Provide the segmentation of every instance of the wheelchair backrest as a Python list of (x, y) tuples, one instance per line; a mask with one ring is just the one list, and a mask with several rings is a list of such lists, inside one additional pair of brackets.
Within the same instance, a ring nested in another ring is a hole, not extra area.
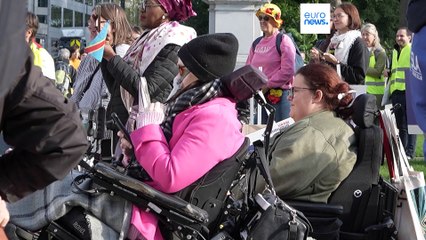
[(341, 217), (343, 224), (341, 229), (344, 231), (355, 232), (361, 231), (367, 226), (377, 223), (377, 207), (379, 194), (377, 186), (379, 181), (379, 171), (383, 156), (383, 134), (377, 123), (378, 112), (376, 104), (376, 99), (375, 95), (363, 94), (354, 99), (352, 120), (356, 125), (355, 130), (358, 145), (357, 160), (353, 169), (349, 175), (333, 193), (329, 199), (329, 204), (343, 205), (343, 213)]
[(176, 195), (194, 205), (208, 212), (209, 216), (209, 220), (206, 226), (212, 231), (215, 230), (217, 224), (220, 219), (220, 214), (223, 214), (223, 206), (229, 191), (233, 183), (238, 179), (239, 173), (246, 158), (246, 156), (250, 142), (248, 138), (245, 138), (245, 140), (240, 148), (234, 155), (218, 164), (201, 178), (194, 183), (177, 193)]

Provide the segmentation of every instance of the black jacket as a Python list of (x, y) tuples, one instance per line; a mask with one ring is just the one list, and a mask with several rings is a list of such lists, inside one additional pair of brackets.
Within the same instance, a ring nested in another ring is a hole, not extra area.
[(354, 43), (349, 51), (348, 59), (346, 64), (341, 64), (341, 73), (346, 82), (350, 84), (364, 84), (365, 76), (368, 68), (369, 62), (369, 52), (367, 47), (362, 39), (359, 36), (354, 42)]
[(87, 148), (87, 140), (75, 104), (69, 102), (56, 88), (50, 79), (43, 77), (40, 68), (33, 65), (30, 50), (26, 46), (28, 54), (24, 67), (6, 94), (0, 100), (1, 122), (0, 126), (5, 142), (14, 148), (11, 152), (0, 156), (0, 194), (2, 198), (12, 201), (25, 196), (39, 189), (43, 188), (52, 182), (63, 178), (73, 168), (78, 164)]
[[(128, 116), (128, 112), (125, 108), (121, 98), (120, 86), (127, 90), (135, 99), (137, 102), (138, 94), (138, 90), (140, 79), (139, 73), (123, 60), (120, 56), (117, 55), (108, 61), (104, 59), (101, 64), (102, 73), (108, 89), (111, 94), (111, 99), (108, 108), (107, 113), (116, 112), (123, 123), (127, 121)], [(165, 102), (172, 89), (174, 77), (178, 74), (178, 68), (177, 64), (178, 58), (177, 54), (180, 46), (172, 44), (168, 44), (157, 55), (145, 71), (143, 75), (147, 81), (149, 94), (152, 102)]]
[(426, 25), (426, 13), (425, 15), (426, 9), (426, 1), (424, 0), (411, 0), (408, 6), (406, 17), (407, 15), (408, 29), (414, 33), (417, 33), (422, 27)]

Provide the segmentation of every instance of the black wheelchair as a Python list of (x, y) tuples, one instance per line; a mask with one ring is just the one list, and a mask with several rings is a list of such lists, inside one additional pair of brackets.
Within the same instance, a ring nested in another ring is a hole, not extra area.
[(357, 160), (353, 169), (349, 175), (332, 194), (328, 200), (328, 204), (324, 204), (305, 202), (296, 202), (289, 200), (288, 203), (305, 214), (313, 226), (314, 230), (311, 236), (318, 240), (342, 239), (353, 240), (379, 240), (396, 239), (397, 232), (395, 227), (394, 220), (398, 191), (394, 186), (380, 176), (380, 167), (383, 163), (384, 158), (383, 149), (383, 131), (378, 125), (379, 112), (376, 105), (376, 99), (374, 95), (362, 94), (355, 99), (352, 106), (353, 111), (352, 116), (352, 120), (355, 125), (354, 129), (357, 139), (358, 150), (357, 151)]

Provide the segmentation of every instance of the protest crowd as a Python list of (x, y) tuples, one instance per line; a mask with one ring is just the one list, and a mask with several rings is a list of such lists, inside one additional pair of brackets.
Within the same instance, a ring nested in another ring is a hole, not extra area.
[[(422, 132), (426, 132), (426, 87), (422, 75), (426, 67), (426, 45), (422, 43), (426, 33), (426, 3), (421, 0), (410, 0), (407, 13), (408, 25), (395, 28), (395, 47), (388, 53), (380, 41), (380, 29), (372, 22), (365, 22), (354, 3), (338, 1), (330, 6), (330, 33), (314, 43), (313, 47), (303, 54), (292, 35), (285, 31), (284, 10), (272, 2), (260, 3), (253, 13), (263, 35), (252, 40), (242, 67), (238, 65), (242, 40), (233, 33), (213, 33), (201, 35), (183, 22), (198, 17), (190, 0), (142, 0), (139, 9), (139, 26), (132, 26), (127, 19), (125, 10), (116, 3), (96, 3), (88, 17), (87, 28), (90, 35), (86, 46), (63, 47), (53, 57), (36, 39), (40, 23), (37, 15), (27, 10), (25, 0), (0, 1), (0, 24), (5, 31), (0, 37), (0, 131), (2, 140), (0, 158), (0, 239), (319, 239), (426, 239), (426, 204), (424, 176), (410, 167), (416, 153), (417, 135), (410, 132), (409, 117), (415, 119)], [(391, 179), (383, 179), (379, 170), (384, 163)]]

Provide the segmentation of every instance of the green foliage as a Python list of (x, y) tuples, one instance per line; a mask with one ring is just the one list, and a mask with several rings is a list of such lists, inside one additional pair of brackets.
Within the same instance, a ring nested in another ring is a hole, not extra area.
[[(372, 23), (377, 27), (382, 44), (389, 54), (395, 42), (395, 34), (398, 27), (399, 17), (399, 0), (350, 0), (347, 2), (352, 2), (359, 10), (362, 21)], [(282, 18), (284, 21), (284, 28), (292, 33), (301, 49), (305, 51), (311, 47), (317, 39), (325, 38), (322, 36), (315, 37), (303, 34), (295, 34), (294, 31), (300, 32), (300, 3), (329, 3), (329, 0), (310, 0), (306, 1), (300, 0), (277, 0), (272, 2), (279, 6), (282, 11)]]
[(272, 2), (281, 8), (282, 11), (283, 27), (287, 32), (291, 32), (298, 46), (301, 51), (306, 53), (312, 48), (315, 43), (319, 38), (317, 34), (300, 34), (300, 3), (326, 3), (330, 1), (321, 0), (301, 1), (279, 0)]
[(208, 28), (209, 26), (208, 21), (209, 17), (208, 8), (209, 8), (208, 4), (207, 4), (201, 0), (192, 0), (193, 8), (197, 15), (196, 17), (193, 17), (189, 19), (185, 22), (182, 24), (193, 27), (196, 31), (198, 36), (199, 35), (207, 34), (209, 30)]
[(388, 54), (391, 52), (395, 43), (395, 35), (398, 27), (399, 21), (399, 0), (377, 0), (373, 1), (359, 0), (354, 0), (352, 4), (356, 5), (360, 13), (361, 18), (364, 23), (371, 23), (375, 25), (378, 30), (381, 41), (382, 46), (386, 49)]

